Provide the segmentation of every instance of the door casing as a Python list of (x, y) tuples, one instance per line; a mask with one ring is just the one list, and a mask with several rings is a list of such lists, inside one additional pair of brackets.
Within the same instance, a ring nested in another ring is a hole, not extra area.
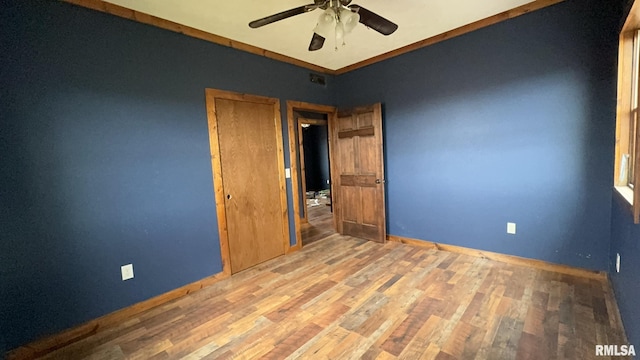
[[(333, 123), (335, 114), (337, 109), (333, 106), (321, 105), (303, 102), (293, 101), (287, 101), (287, 118), (291, 174), (295, 233), (296, 244), (285, 250), (285, 253), (300, 250), (302, 246), (300, 207), (300, 192), (298, 184), (301, 179), (300, 169), (298, 167), (296, 159), (299, 154), (299, 144), (296, 140), (296, 135), (298, 131), (294, 111), (302, 111), (318, 113), (327, 115), (327, 127), (329, 139), (329, 153), (332, 200), (333, 203), (333, 195), (335, 179), (333, 149), (330, 129)], [(334, 227), (336, 223), (336, 215), (334, 211), (333, 215)]]

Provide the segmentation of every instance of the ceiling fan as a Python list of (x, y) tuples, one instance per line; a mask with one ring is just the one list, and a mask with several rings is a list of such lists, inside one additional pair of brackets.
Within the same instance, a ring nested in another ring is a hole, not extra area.
[(249, 27), (256, 28), (315, 10), (319, 8), (324, 10), (319, 19), (314, 31), (308, 50), (313, 51), (319, 50), (323, 47), (325, 40), (335, 28), (336, 46), (337, 51), (337, 43), (342, 40), (344, 46), (344, 36), (350, 32), (359, 22), (368, 27), (384, 35), (389, 35), (397, 30), (398, 25), (359, 5), (350, 5), (352, 0), (314, 0), (314, 3), (295, 8), (278, 13), (250, 22)]

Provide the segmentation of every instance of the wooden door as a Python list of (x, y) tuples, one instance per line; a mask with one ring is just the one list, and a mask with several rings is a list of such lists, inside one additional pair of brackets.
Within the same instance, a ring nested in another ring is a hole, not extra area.
[(333, 188), (333, 192), (336, 197), (335, 212), (337, 222), (336, 226), (339, 233), (383, 243), (386, 239), (386, 229), (384, 187), (383, 145), (381, 107), (379, 103), (374, 105), (345, 110), (338, 110), (332, 125), (332, 140), (335, 151), (334, 155), (335, 160), (332, 169), (337, 175), (338, 182)]
[[(218, 207), (218, 218), (224, 217), (231, 274), (284, 254), (288, 240), (288, 227), (281, 128), (279, 112), (279, 101), (273, 99), (209, 90), (208, 95), (208, 103), (210, 114), (210, 136), (215, 138), (219, 151), (220, 175), (216, 185), (216, 202), (223, 202), (223, 208)], [(215, 141), (212, 140), (212, 155), (215, 159)], [(221, 249), (225, 245), (222, 238), (225, 234), (221, 233)]]

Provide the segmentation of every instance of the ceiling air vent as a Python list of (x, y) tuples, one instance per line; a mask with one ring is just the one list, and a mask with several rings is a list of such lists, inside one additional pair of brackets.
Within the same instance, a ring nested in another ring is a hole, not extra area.
[(310, 76), (310, 81), (313, 83), (321, 85), (325, 85), (326, 83), (325, 77), (321, 75), (310, 73), (309, 78)]

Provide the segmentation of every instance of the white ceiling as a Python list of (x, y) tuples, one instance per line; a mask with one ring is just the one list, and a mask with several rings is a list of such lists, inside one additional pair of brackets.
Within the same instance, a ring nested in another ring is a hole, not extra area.
[(318, 18), (322, 11), (320, 9), (290, 18), (255, 29), (248, 28), (249, 22), (272, 14), (314, 2), (311, 0), (145, 0), (105, 0), (111, 3), (254, 46), (333, 70), (339, 69), (396, 49), (517, 7), (534, 1), (531, 0), (405, 0), (401, 1), (383, 0), (354, 0), (351, 4), (357, 4), (386, 18), (399, 25), (398, 31), (388, 36), (384, 36), (360, 24), (346, 38), (347, 45), (335, 51), (335, 39), (327, 39), (322, 50), (311, 52), (307, 50)]

